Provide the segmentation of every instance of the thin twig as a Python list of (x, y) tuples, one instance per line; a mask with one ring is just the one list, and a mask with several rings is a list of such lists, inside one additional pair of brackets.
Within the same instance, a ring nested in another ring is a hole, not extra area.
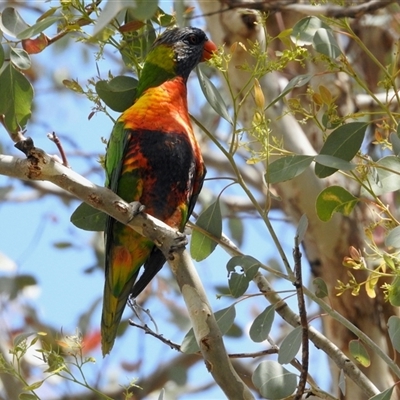
[(302, 365), (298, 387), (294, 400), (300, 400), (304, 393), (307, 381), (309, 361), (309, 352), (308, 329), (308, 325), (307, 316), (304, 298), (302, 278), (301, 259), (301, 253), (299, 247), (299, 236), (295, 235), (295, 246), (293, 251), (294, 261), (294, 268), (295, 280), (293, 284), (296, 288), (298, 303), (299, 312), (302, 329)]
[(48, 133), (47, 136), (52, 142), (54, 142), (59, 152), (61, 157), (62, 163), (65, 167), (70, 168), (70, 166), (68, 162), (67, 157), (61, 142), (59, 138), (55, 133), (56, 132), (51, 132), (53, 133)]

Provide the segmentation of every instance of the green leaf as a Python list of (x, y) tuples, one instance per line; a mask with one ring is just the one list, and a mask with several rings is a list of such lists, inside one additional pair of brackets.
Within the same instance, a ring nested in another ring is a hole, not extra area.
[(201, 89), (204, 95), (208, 102), (215, 111), (219, 115), (227, 121), (233, 126), (233, 122), (228, 110), (227, 106), (223, 98), (220, 93), (220, 90), (218, 90), (209, 78), (204, 74), (199, 66), (196, 69)]
[(188, 354), (193, 354), (199, 351), (200, 351), (200, 349), (196, 340), (193, 329), (192, 327), (187, 333), (184, 338), (181, 345), (180, 349), (183, 353)]
[(356, 166), (356, 165), (350, 162), (334, 156), (328, 155), (320, 154), (315, 157), (315, 161), (324, 166), (334, 168), (335, 170), (339, 170), (346, 171), (353, 170)]
[(0, 69), (3, 66), (5, 58), (5, 55), (3, 46), (0, 43)]
[(285, 156), (278, 159), (269, 164), (265, 175), (266, 183), (273, 184), (286, 181), (294, 178), (299, 175), (310, 165), (314, 158), (314, 156), (298, 155), (292, 155), (288, 156)]
[(390, 247), (392, 247), (396, 249), (400, 249), (400, 226), (397, 226), (389, 232), (385, 239), (385, 246)]
[(86, 203), (81, 203), (73, 213), (71, 216), (70, 221), (77, 227), (84, 230), (89, 231), (104, 231), (107, 217), (105, 213), (94, 208)]
[(331, 29), (319, 28), (315, 33), (313, 40), (313, 46), (316, 51), (333, 59), (339, 57), (342, 53), (338, 45), (333, 33)]
[(246, 291), (249, 285), (249, 281), (244, 274), (240, 274), (235, 272), (232, 272), (229, 276), (228, 280), (230, 292), (233, 297), (237, 298), (243, 295)]
[(327, 297), (329, 293), (328, 290), (327, 286), (324, 280), (323, 279), (318, 277), (313, 280), (313, 283), (315, 287), (315, 295), (319, 298), (323, 298)]
[(329, 25), (325, 24), (323, 21), (316, 17), (307, 17), (297, 22), (294, 26), (292, 30), (291, 36), (291, 40), (297, 45), (301, 46), (308, 45), (313, 45), (313, 39), (317, 31), (321, 28), (330, 29)]
[(391, 342), (393, 346), (396, 350), (398, 352), (400, 352), (400, 318), (396, 316), (391, 316), (388, 321), (388, 331)]
[(22, 70), (26, 70), (30, 68), (31, 68), (31, 60), (29, 55), (24, 49), (11, 47), (10, 56), (11, 62), (18, 68)]
[(395, 386), (390, 387), (392, 388), (387, 389), (380, 393), (369, 398), (369, 400), (391, 400), (392, 398), (392, 394)]
[(230, 237), (237, 243), (240, 248), (242, 244), (244, 236), (244, 226), (242, 218), (232, 217), (228, 219), (228, 225), (230, 232)]
[(302, 342), (302, 327), (298, 326), (289, 333), (283, 340), (280, 346), (278, 354), (278, 362), (281, 364), (288, 364), (294, 359), (298, 352), (301, 346)]
[(258, 271), (260, 266), (260, 262), (256, 259), (250, 256), (247, 255), (243, 256), (234, 256), (228, 261), (227, 266), (228, 273), (235, 272), (235, 268), (239, 266), (241, 267), (249, 281), (253, 279)]
[(132, 77), (124, 76), (118, 76), (108, 81), (98, 81), (95, 86), (96, 92), (106, 105), (115, 111), (122, 112), (129, 108), (134, 102), (136, 94), (136, 89), (138, 81)]
[(360, 340), (351, 340), (349, 344), (349, 349), (350, 353), (355, 360), (364, 367), (369, 367), (371, 363), (371, 361), (367, 350), (363, 344)]
[[(222, 233), (222, 218), (219, 200), (219, 198), (203, 211), (196, 221), (196, 225), (208, 232), (215, 237), (219, 239)], [(197, 261), (201, 261), (208, 257), (215, 249), (218, 243), (197, 230), (193, 230), (190, 247), (190, 251), (193, 259)]]
[[(400, 138), (398, 133), (392, 132), (390, 135), (390, 141), (392, 145), (392, 148), (394, 155), (399, 156), (400, 154)], [(398, 129), (400, 128), (400, 124), (399, 123)], [(1, 66), (1, 62), (0, 64)]]
[(350, 214), (357, 203), (358, 202), (358, 198), (354, 196), (341, 186), (332, 186), (323, 190), (318, 196), (316, 202), (316, 209), (318, 217), (323, 221), (326, 222), (330, 220), (335, 212), (339, 212), (346, 216)]
[(233, 325), (235, 317), (236, 317), (236, 311), (234, 306), (231, 306), (224, 309), (218, 311), (214, 313), (215, 318), (218, 326), (223, 336), (224, 335), (225, 335)]
[(296, 230), (296, 235), (298, 236), (298, 240), (300, 244), (303, 240), (308, 227), (308, 219), (306, 215), (304, 214), (303, 214), (300, 219)]
[(297, 376), (289, 371), (276, 361), (268, 360), (259, 364), (253, 373), (252, 380), (254, 384), (258, 389), (263, 397), (273, 400), (276, 400), (286, 398), (292, 394), (295, 390), (297, 385)]
[[(374, 168), (371, 169), (368, 175), (368, 182), (373, 192), (376, 196), (379, 196), (386, 193), (394, 192), (400, 189), (400, 158), (396, 156), (387, 156), (377, 161)], [(361, 190), (361, 195), (364, 196), (370, 195), (363, 187)]]
[(13, 7), (8, 7), (3, 10), (1, 14), (0, 25), (0, 29), (6, 34), (12, 37), (17, 38), (18, 34), (29, 28), (29, 26), (22, 18), (19, 13)]
[(261, 342), (267, 339), (271, 329), (275, 314), (275, 310), (273, 305), (269, 305), (260, 315), (258, 315), (255, 319), (252, 324), (249, 331), (250, 338), (255, 342)]
[(31, 108), (33, 97), (33, 89), (30, 83), (22, 73), (17, 70), (9, 63), (0, 74), (0, 114), (5, 114), (5, 125), (9, 131), (14, 132), (24, 128), (31, 114)]
[[(334, 130), (328, 137), (320, 152), (321, 155), (330, 155), (346, 161), (352, 160), (359, 150), (363, 141), (366, 129), (368, 125), (366, 123), (356, 122), (352, 122), (341, 126)], [(327, 167), (322, 165), (323, 164), (316, 163), (315, 170), (316, 175), (321, 178), (324, 178), (336, 172), (338, 168)]]
[(396, 307), (400, 307), (400, 276), (396, 276), (392, 282), (391, 283), (387, 293), (390, 304)]
[(51, 16), (49, 17), (44, 19), (37, 22), (37, 23), (30, 27), (17, 34), (17, 38), (22, 40), (25, 39), (31, 38), (34, 36), (38, 35), (55, 23), (61, 20), (61, 17), (55, 16)]
[(293, 78), (289, 82), (283, 90), (281, 94), (279, 95), (273, 100), (268, 105), (265, 109), (267, 110), (269, 108), (279, 101), (285, 96), (292, 90), (295, 88), (304, 86), (305, 85), (309, 82), (314, 75), (308, 74), (304, 74), (302, 75), (298, 75)]

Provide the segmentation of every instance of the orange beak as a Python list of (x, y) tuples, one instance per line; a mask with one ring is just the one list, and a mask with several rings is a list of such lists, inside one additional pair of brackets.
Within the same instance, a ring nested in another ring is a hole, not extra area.
[(206, 61), (210, 59), (211, 59), (213, 53), (216, 52), (217, 52), (218, 49), (216, 45), (211, 40), (207, 40), (204, 45), (204, 48), (201, 61)]

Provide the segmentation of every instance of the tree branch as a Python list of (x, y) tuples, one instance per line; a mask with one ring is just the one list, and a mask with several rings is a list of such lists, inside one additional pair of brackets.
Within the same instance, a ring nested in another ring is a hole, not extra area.
[(390, 4), (396, 2), (396, 0), (386, 0), (382, 1), (378, 0), (371, 0), (361, 4), (340, 6), (338, 5), (320, 5), (298, 4), (296, 0), (257, 1), (256, 2), (246, 1), (238, 2), (234, 0), (227, 0), (225, 2), (229, 9), (246, 8), (267, 12), (294, 11), (308, 16), (315, 15), (337, 18), (342, 18), (346, 17), (351, 18), (358, 18), (366, 14), (372, 13), (382, 8), (386, 7)]
[(24, 180), (47, 180), (62, 188), (97, 209), (106, 213), (150, 239), (163, 251), (176, 278), (187, 306), (193, 329), (207, 368), (228, 398), (233, 399), (254, 399), (253, 395), (233, 368), (226, 352), (220, 331), (217, 324), (202, 285), (188, 253), (184, 248), (180, 248), (171, 254), (171, 249), (176, 241), (184, 239), (184, 235), (174, 230), (167, 225), (147, 214), (141, 213), (134, 216), (133, 207), (125, 202), (108, 188), (98, 186), (63, 165), (40, 149), (36, 148), (28, 141), (24, 141), (28, 143), (19, 143), (18, 148), (22, 149), (27, 155), (26, 159), (3, 155), (0, 155), (0, 174)]

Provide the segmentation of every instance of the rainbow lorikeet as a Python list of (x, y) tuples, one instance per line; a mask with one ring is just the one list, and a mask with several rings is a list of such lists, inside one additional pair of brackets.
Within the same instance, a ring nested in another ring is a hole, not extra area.
[[(121, 115), (114, 126), (107, 148), (105, 164), (106, 170), (106, 185), (127, 202), (137, 201), (145, 206), (145, 211), (176, 229), (182, 231), (193, 209), (202, 186), (204, 177), (206, 172), (201, 153), (192, 128), (188, 112), (186, 84), (191, 71), (200, 62), (210, 59), (212, 54), (217, 48), (200, 29), (189, 27), (168, 29), (157, 38), (147, 56), (138, 84), (135, 103)], [(130, 295), (137, 297), (166, 262), (165, 258), (161, 251), (149, 240), (109, 216), (106, 224), (105, 245), (106, 256), (105, 281), (101, 330), (103, 355), (108, 354), (112, 348), (127, 300)], [(144, 272), (136, 283), (139, 270), (144, 264)]]

